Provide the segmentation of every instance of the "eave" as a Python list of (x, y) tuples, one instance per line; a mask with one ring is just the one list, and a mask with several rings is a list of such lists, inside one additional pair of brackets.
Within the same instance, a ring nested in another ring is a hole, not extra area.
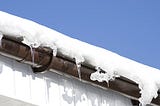
[[(28, 46), (21, 43), (22, 38), (16, 38), (12, 37), (12, 38), (8, 36), (4, 36), (1, 42), (2, 43), (0, 49), (0, 54), (7, 57), (17, 60), (17, 61), (25, 63), (31, 65), (35, 73), (44, 71), (45, 70), (53, 71), (52, 69), (58, 70), (56, 71), (59, 73), (64, 73), (73, 77), (78, 78), (77, 67), (74, 61), (58, 53), (58, 54), (56, 57), (52, 55), (52, 50), (49, 48), (42, 47), (36, 48), (34, 50), (34, 64), (32, 61), (31, 49)], [(90, 77), (91, 73), (95, 72), (95, 69), (91, 66), (84, 64), (81, 68), (81, 75), (82, 81), (88, 82), (96, 86), (102, 87), (104, 89), (110, 89), (114, 91), (118, 92), (132, 99), (134, 103), (138, 103), (138, 98), (140, 97), (138, 85), (134, 82), (128, 79), (123, 77), (117, 78), (113, 81), (110, 81), (108, 85), (106, 82), (102, 82), (94, 81), (90, 80)], [(160, 92), (157, 98), (152, 100), (152, 104), (160, 106)]]

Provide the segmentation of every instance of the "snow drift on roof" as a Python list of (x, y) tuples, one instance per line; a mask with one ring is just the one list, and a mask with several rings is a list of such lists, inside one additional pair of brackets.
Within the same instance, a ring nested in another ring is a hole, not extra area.
[[(104, 81), (108, 82), (110, 80), (115, 78), (116, 77), (122, 76), (127, 78), (135, 82), (139, 85), (141, 96), (139, 100), (143, 106), (150, 103), (152, 99), (157, 97), (157, 92), (159, 88), (160, 90), (160, 70), (155, 68), (150, 67), (129, 59), (128, 59), (117, 54), (102, 48), (91, 45), (69, 37), (62, 34), (56, 31), (26, 19), (25, 19), (0, 11), (0, 31), (3, 35), (7, 35), (17, 37), (23, 37), (23, 43), (28, 45), (29, 46), (36, 47), (43, 46), (52, 48), (54, 52), (54, 55), (56, 55), (57, 51), (62, 54), (68, 57), (73, 58), (76, 60), (77, 65), (81, 66), (79, 65), (82, 63), (86, 63), (91, 65), (94, 66), (97, 71), (90, 76), (91, 80), (97, 80), (100, 82)], [(106, 71), (104, 72), (106, 73), (101, 73), (100, 70)]]

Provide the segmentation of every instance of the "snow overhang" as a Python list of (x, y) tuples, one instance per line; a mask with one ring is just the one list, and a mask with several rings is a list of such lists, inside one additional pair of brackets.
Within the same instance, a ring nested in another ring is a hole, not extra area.
[[(153, 98), (157, 98), (159, 94), (157, 93), (160, 89), (160, 70), (140, 63), (122, 56), (121, 56), (106, 49), (89, 44), (70, 37), (44, 26), (30, 20), (25, 19), (0, 11), (0, 39), (5, 35), (9, 36), (17, 41), (23, 42), (23, 45), (28, 45), (28, 49), (19, 48), (23, 50), (23, 55), (21, 53), (22, 59), (18, 61), (30, 60), (29, 55), (32, 54), (32, 60), (31, 64), (35, 67), (33, 67), (34, 72), (40, 72), (48, 69), (52, 66), (51, 64), (55, 56), (60, 57), (64, 57), (63, 60), (69, 59), (71, 62), (76, 63), (76, 67), (72, 73), (78, 73), (79, 78), (81, 79), (81, 66), (89, 66), (93, 70), (97, 70), (93, 72), (88, 78), (96, 82), (96, 80), (100, 82), (106, 81), (108, 83), (112, 80), (120, 78), (126, 78), (138, 84), (140, 91), (141, 96), (140, 96), (139, 100), (142, 106), (146, 106), (146, 104), (150, 104)], [(36, 62), (37, 53), (34, 49), (35, 48), (39, 51), (44, 51), (49, 48), (50, 48), (49, 56), (48, 61), (44, 61), (44, 56), (40, 56)], [(38, 65), (41, 64), (44, 62), (46, 63), (42, 66)], [(25, 51), (31, 50), (29, 53)], [(32, 64), (38, 62), (39, 64)], [(39, 48), (44, 48), (42, 49), (37, 49)], [(38, 68), (34, 66), (39, 66)], [(110, 84), (106, 84), (106, 85), (112, 85)], [(63, 67), (66, 65), (62, 65)]]
[[(48, 71), (53, 71), (52, 69), (58, 70), (57, 71), (57, 73), (64, 73), (67, 75), (69, 75), (79, 79), (79, 76), (77, 70), (77, 66), (74, 60), (70, 59), (71, 58), (66, 57), (60, 53), (57, 54), (57, 56), (53, 56), (52, 54), (52, 50), (50, 48), (40, 47), (33, 49), (34, 53), (33, 51), (34, 54), (31, 55), (31, 50), (30, 47), (22, 43), (21, 44), (22, 38), (11, 37), (6, 35), (2, 38), (1, 42), (0, 53), (2, 55), (30, 65), (35, 73), (39, 72)], [(112, 81), (109, 81), (109, 83), (104, 82), (92, 81), (90, 78), (91, 73), (94, 73), (96, 70), (91, 66), (87, 64), (83, 64), (80, 70), (81, 70), (81, 78), (83, 82), (89, 83), (107, 90), (107, 89), (111, 89), (124, 95), (132, 99), (135, 105), (135, 102), (138, 106), (138, 99), (140, 96), (138, 85), (134, 82), (124, 77), (119, 77)], [(160, 93), (158, 93), (158, 97), (157, 98), (152, 100), (152, 104), (155, 105), (160, 105)], [(34, 64), (33, 61), (33, 57), (32, 55), (34, 55)]]

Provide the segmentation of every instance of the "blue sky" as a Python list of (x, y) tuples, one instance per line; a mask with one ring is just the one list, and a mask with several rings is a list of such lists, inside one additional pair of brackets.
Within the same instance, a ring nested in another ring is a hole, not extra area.
[(117, 53), (121, 55), (137, 61), (147, 65), (155, 67), (160, 69), (160, 29), (159, 31), (160, 25), (160, 0), (99, 0), (101, 1), (95, 0), (62, 0), (3, 0), (0, 4), (0, 10), (14, 14), (21, 17), (29, 19), (49, 27), (69, 36), (89, 43), (94, 45), (99, 46)]

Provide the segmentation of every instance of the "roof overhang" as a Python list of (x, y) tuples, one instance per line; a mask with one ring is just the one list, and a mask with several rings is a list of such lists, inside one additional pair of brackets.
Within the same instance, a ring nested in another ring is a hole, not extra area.
[[(56, 57), (52, 55), (52, 50), (49, 48), (41, 47), (33, 49), (34, 60), (34, 64), (32, 61), (33, 61), (33, 57), (31, 54), (31, 50), (28, 46), (21, 43), (22, 39), (23, 38), (16, 38), (12, 37), (4, 36), (2, 40), (1, 41), (0, 54), (7, 57), (17, 60), (17, 61), (25, 63), (31, 65), (35, 73), (40, 72), (47, 71), (45, 70), (54, 71), (51, 69), (54, 69), (58, 71), (58, 73), (64, 73), (72, 76), (76, 78), (78, 78), (77, 66), (76, 65), (74, 61), (74, 60), (68, 58), (58, 53), (58, 54)], [(138, 98), (140, 97), (138, 85), (134, 82), (128, 79), (123, 77), (117, 78), (113, 81), (110, 81), (109, 84), (106, 84), (106, 82), (102, 82), (94, 81), (90, 80), (90, 74), (96, 71), (92, 66), (89, 66), (85, 64), (83, 64), (81, 68), (81, 77), (82, 81), (88, 82), (96, 86), (102, 87), (104, 89), (111, 89), (124, 95), (130, 98), (136, 103), (138, 103)], [(152, 104), (160, 106), (160, 93), (157, 94), (159, 94), (157, 98), (152, 100)]]

